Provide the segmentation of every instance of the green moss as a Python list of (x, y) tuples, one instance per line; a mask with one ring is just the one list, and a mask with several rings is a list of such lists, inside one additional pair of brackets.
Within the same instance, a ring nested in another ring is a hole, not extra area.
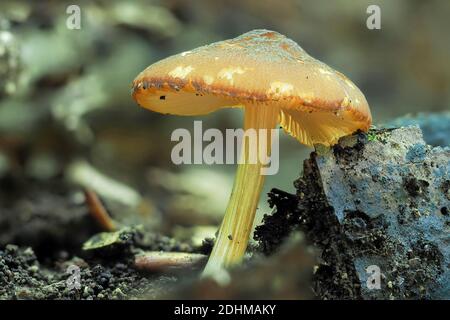
[(381, 129), (374, 127), (376, 126), (372, 126), (369, 130), (367, 134), (367, 137), (368, 141), (372, 142), (374, 141), (378, 141), (384, 144), (385, 142), (386, 144), (386, 139), (392, 129), (387, 129), (379, 128)]
[(377, 141), (378, 139), (376, 132), (372, 131), (373, 132), (369, 131), (367, 135), (368, 139), (368, 141)]

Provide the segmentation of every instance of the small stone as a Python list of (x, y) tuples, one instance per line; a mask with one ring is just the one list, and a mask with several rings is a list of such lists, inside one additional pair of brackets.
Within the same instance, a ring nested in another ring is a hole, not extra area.
[(420, 218), (421, 216), (421, 215), (420, 211), (414, 208), (414, 209), (411, 210), (411, 212), (415, 218)]
[(420, 258), (413, 258), (409, 260), (408, 259), (408, 263), (410, 267), (415, 268), (419, 267), (421, 262)]
[(313, 274), (316, 274), (317, 270), (318, 272), (319, 266), (318, 265), (314, 265), (313, 270)]
[(18, 250), (18, 246), (16, 245), (11, 244), (7, 244), (5, 248), (6, 252), (10, 253), (14, 253)]
[(15, 293), (16, 297), (19, 299), (27, 299), (31, 297), (31, 291), (27, 288), (18, 288)]
[(121, 263), (117, 263), (115, 267), (117, 268), (115, 269), (122, 271), (127, 269), (127, 266), (125, 264)]
[(122, 299), (126, 296), (125, 295), (120, 288), (116, 288), (112, 293), (112, 296), (117, 299)]
[(40, 268), (36, 265), (35, 265), (28, 267), (27, 270), (32, 273), (37, 273), (39, 269)]
[(88, 298), (90, 296), (94, 293), (92, 289), (93, 288), (91, 288), (87, 286), (85, 286), (83, 292), (83, 296), (84, 298)]
[(30, 256), (34, 256), (34, 252), (32, 248), (31, 247), (27, 247), (29, 248), (25, 249), (23, 253), (24, 253), (24, 255)]

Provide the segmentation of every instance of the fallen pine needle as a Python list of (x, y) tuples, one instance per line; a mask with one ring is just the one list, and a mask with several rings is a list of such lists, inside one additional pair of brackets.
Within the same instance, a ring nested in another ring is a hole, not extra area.
[(172, 270), (191, 269), (195, 269), (202, 266), (206, 263), (207, 257), (206, 255), (193, 253), (177, 252), (150, 251), (136, 256), (135, 259), (134, 264), (137, 269), (144, 271), (159, 271)]
[(116, 226), (114, 222), (110, 216), (102, 203), (95, 192), (86, 189), (84, 192), (85, 197), (90, 213), (93, 217), (98, 223), (105, 231), (111, 232), (116, 230)]

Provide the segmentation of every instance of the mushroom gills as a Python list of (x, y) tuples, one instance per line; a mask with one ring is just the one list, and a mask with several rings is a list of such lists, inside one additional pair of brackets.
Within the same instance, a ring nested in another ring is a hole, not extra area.
[(284, 108), (280, 110), (280, 124), (284, 130), (303, 144), (310, 146), (317, 144), (322, 144), (328, 146), (335, 144), (341, 137), (348, 135), (365, 126), (362, 123), (351, 121), (349, 116), (344, 116), (344, 111), (340, 111), (341, 114), (337, 113), (321, 111), (307, 111)]

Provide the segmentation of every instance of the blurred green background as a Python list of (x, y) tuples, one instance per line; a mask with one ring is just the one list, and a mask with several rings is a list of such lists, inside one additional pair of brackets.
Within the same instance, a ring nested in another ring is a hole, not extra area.
[[(127, 210), (136, 213), (135, 220), (144, 220), (155, 227), (171, 232), (180, 231), (173, 226), (214, 226), (220, 222), (231, 190), (235, 167), (230, 165), (192, 165), (174, 166), (170, 159), (171, 148), (170, 133), (177, 128), (193, 129), (193, 120), (204, 120), (204, 127), (237, 128), (242, 127), (242, 113), (238, 110), (224, 110), (205, 117), (186, 117), (164, 116), (139, 108), (130, 97), (131, 82), (138, 73), (150, 64), (162, 58), (212, 42), (231, 38), (256, 28), (272, 29), (289, 37), (301, 45), (311, 55), (345, 74), (356, 83), (366, 96), (371, 108), (375, 125), (409, 113), (450, 110), (450, 43), (448, 33), (450, 29), (450, 2), (442, 0), (428, 1), (400, 0), (392, 1), (360, 0), (258, 0), (76, 1), (15, 1), (1, 0), (0, 5), (0, 182), (0, 188), (9, 188), (6, 180), (16, 179), (45, 186), (49, 181), (62, 180), (71, 185), (93, 187), (109, 204), (115, 219)], [(281, 164), (279, 173), (266, 179), (265, 192), (275, 187), (294, 192), (292, 182), (300, 175), (302, 160), (312, 151), (285, 134), (281, 134), (280, 156)], [(367, 7), (373, 3), (381, 7), (381, 30), (370, 30), (366, 27)], [(81, 30), (71, 30), (66, 27), (68, 4), (77, 4), (81, 10)], [(257, 215), (270, 212), (263, 194)], [(204, 229), (206, 233), (214, 231), (213, 227)]]

